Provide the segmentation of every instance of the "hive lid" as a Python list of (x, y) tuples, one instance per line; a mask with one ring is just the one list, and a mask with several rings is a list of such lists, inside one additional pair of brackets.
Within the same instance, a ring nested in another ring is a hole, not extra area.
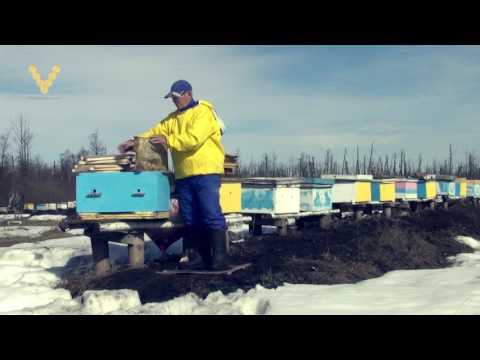
[(315, 177), (305, 178), (307, 177), (303, 178), (302, 179), (303, 185), (306, 184), (325, 185), (332, 185), (336, 182), (335, 181), (334, 179), (327, 179)]
[(373, 175), (322, 175), (321, 178), (324, 179), (332, 179), (340, 181), (372, 181), (373, 179)]
[(242, 184), (261, 185), (298, 185), (302, 183), (301, 179), (297, 177), (255, 177), (251, 178), (245, 178), (241, 179), (242, 183)]
[(418, 182), (418, 179), (408, 178), (390, 178), (388, 179), (382, 179), (382, 180), (398, 182)]
[(238, 183), (242, 182), (243, 179), (238, 177), (230, 176), (222, 176), (221, 178), (221, 182), (224, 183)]
[(455, 181), (455, 176), (447, 175), (437, 175), (436, 178), (437, 180), (442, 181)]
[(414, 177), (418, 178), (416, 179), (423, 180), (434, 180), (436, 179), (436, 175), (432, 174), (421, 174), (420, 176), (420, 174)]
[(395, 180), (391, 179), (373, 179), (372, 182), (387, 184), (387, 183), (390, 184), (395, 182)]

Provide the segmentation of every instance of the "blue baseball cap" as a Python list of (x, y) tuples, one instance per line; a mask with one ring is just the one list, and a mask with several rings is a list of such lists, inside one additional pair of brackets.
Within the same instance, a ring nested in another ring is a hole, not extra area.
[(170, 97), (173, 96), (181, 96), (182, 93), (186, 91), (192, 91), (192, 87), (190, 83), (188, 81), (184, 80), (178, 80), (171, 85), (170, 91), (165, 97), (165, 99)]

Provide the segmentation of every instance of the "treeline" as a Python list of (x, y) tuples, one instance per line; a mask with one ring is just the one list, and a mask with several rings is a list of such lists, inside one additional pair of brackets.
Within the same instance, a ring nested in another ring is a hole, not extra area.
[(83, 155), (102, 155), (107, 153), (107, 147), (100, 141), (98, 129), (88, 136), (88, 147), (82, 147), (76, 152), (66, 150), (60, 154), (59, 159), (50, 163), (44, 162), (39, 155), (34, 155), (33, 147), (34, 134), (28, 121), (22, 116), (5, 132), (0, 134), (0, 206), (8, 205), (14, 194), (23, 203), (29, 202), (38, 203), (75, 201), (75, 174), (71, 172), (73, 167)]
[[(442, 161), (426, 161), (421, 154), (410, 158), (405, 150), (392, 154), (376, 155), (373, 143), (367, 153), (361, 153), (358, 146), (349, 153), (346, 147), (339, 160), (330, 149), (320, 156), (303, 153), (297, 158), (286, 161), (280, 161), (276, 153), (264, 154), (258, 159), (251, 159), (248, 163), (239, 155), (239, 164), (238, 175), (242, 177), (288, 177), (292, 176), (317, 177), (323, 174), (341, 174), (345, 175), (372, 174), (376, 178), (414, 176), (418, 174), (438, 174), (480, 179), (480, 158), (472, 152), (466, 153), (463, 159), (459, 160), (454, 155), (454, 149), (451, 144), (447, 150), (446, 159)], [(34, 155), (33, 146), (34, 135), (27, 120), (21, 116), (6, 132), (0, 134), (0, 206), (7, 205), (12, 194), (18, 194), (23, 203), (27, 202), (40, 203), (73, 201), (75, 197), (75, 175), (71, 170), (82, 156), (107, 154), (107, 148), (101, 141), (97, 130), (90, 134), (86, 140), (89, 144), (74, 152), (67, 150), (60, 154), (58, 160), (46, 164), (39, 155)]]
[(402, 177), (416, 176), (422, 174), (452, 175), (474, 179), (480, 179), (480, 158), (472, 152), (467, 152), (463, 160), (455, 160), (453, 144), (449, 146), (446, 159), (442, 161), (426, 161), (421, 154), (413, 158), (409, 158), (405, 150), (382, 156), (375, 154), (375, 148), (373, 143), (367, 153), (361, 154), (358, 145), (350, 155), (347, 148), (344, 149), (343, 155), (340, 160), (336, 158), (331, 150), (326, 150), (323, 156), (316, 157), (302, 152), (298, 158), (280, 162), (276, 153), (264, 154), (259, 160), (252, 159), (248, 162), (244, 162), (240, 157), (238, 175), (242, 177), (318, 177), (324, 174), (334, 174), (349, 175), (370, 174), (377, 178)]

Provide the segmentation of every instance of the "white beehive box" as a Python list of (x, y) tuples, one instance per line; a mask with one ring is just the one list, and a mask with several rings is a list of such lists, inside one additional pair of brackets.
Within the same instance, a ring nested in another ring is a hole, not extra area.
[(242, 212), (247, 213), (269, 214), (273, 215), (280, 214), (298, 214), (300, 211), (300, 188), (301, 180), (297, 178), (250, 178), (246, 179), (242, 179)]
[(357, 175), (353, 176), (349, 175), (322, 175), (321, 178), (326, 179), (334, 179), (335, 181), (332, 188), (332, 203), (340, 203), (359, 204), (371, 202), (371, 183), (373, 179), (373, 175)]

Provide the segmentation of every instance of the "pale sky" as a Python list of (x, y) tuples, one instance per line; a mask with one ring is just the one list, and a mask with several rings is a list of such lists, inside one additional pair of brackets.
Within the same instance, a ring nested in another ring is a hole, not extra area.
[[(114, 154), (117, 145), (125, 139), (148, 129), (175, 108), (170, 100), (163, 99), (173, 81), (184, 78), (192, 83), (195, 98), (211, 101), (228, 127), (223, 140), (227, 153), (239, 150), (245, 161), (274, 151), (285, 161), (304, 152), (323, 158), (325, 149), (330, 148), (341, 158), (345, 145), (352, 155), (356, 144), (366, 153), (371, 142), (375, 142), (377, 154), (384, 154), (405, 149), (408, 157), (415, 158), (420, 152), (428, 159), (444, 159), (448, 154), (448, 143), (454, 144), (457, 157), (462, 158), (466, 150), (478, 151), (477, 136), (479, 132), (480, 46), (197, 46), (13, 46), (1, 45), (0, 50), (0, 135), (22, 114), (30, 123), (35, 136), (32, 151), (47, 161), (54, 161), (66, 149), (76, 152), (82, 145), (88, 147), (88, 135), (97, 129), (109, 152)], [(36, 64), (44, 80), (53, 65), (61, 65), (61, 71), (46, 97), (41, 95), (28, 70), (29, 64)]]

